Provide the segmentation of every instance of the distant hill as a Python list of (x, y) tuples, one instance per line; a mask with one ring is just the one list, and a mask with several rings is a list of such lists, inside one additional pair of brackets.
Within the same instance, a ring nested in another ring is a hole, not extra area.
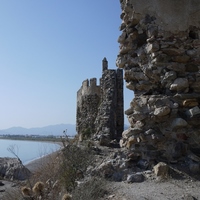
[(67, 135), (68, 135), (72, 136), (76, 134), (76, 125), (70, 124), (61, 124), (57, 125), (51, 125), (39, 128), (29, 128), (29, 129), (21, 127), (14, 127), (2, 130), (0, 130), (0, 135), (8, 134), (13, 135), (45, 135), (43, 136), (52, 135), (56, 136), (59, 135), (63, 135), (63, 131), (67, 129)]
[[(0, 135), (9, 135), (7, 134), (14, 135), (45, 135), (43, 136), (51, 135), (58, 136), (63, 135), (63, 131), (67, 129), (67, 135), (72, 136), (76, 135), (76, 125), (74, 124), (60, 124), (56, 125), (51, 125), (43, 127), (37, 128), (29, 128), (29, 129), (21, 127), (14, 127), (6, 129), (0, 130)], [(129, 127), (129, 125), (125, 124), (124, 125), (124, 130), (128, 129)]]

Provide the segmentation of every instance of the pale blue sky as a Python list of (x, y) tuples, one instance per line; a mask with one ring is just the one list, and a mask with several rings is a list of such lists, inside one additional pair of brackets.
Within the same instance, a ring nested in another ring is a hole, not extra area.
[[(110, 69), (117, 69), (115, 63), (119, 49), (119, 45), (116, 41), (120, 34), (119, 27), (121, 23), (120, 16), (121, 12), (119, 0), (78, 0), (74, 1), (62, 0), (2, 0), (0, 8), (0, 24), (1, 28), (0, 35), (0, 91), (1, 95), (0, 104), (0, 129), (3, 129), (15, 126), (21, 126), (27, 128), (65, 123), (76, 124), (76, 94), (81, 85), (83, 80), (96, 77), (98, 80), (101, 75), (101, 63), (103, 58), (107, 57)], [(129, 108), (129, 103), (133, 96), (132, 92), (126, 89), (125, 94), (125, 109)]]

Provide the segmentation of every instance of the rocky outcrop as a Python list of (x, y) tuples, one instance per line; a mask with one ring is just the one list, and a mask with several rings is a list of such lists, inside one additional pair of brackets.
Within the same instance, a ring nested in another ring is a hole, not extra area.
[(122, 21), (120, 28), (122, 32), (118, 40), (120, 44), (120, 51), (116, 63), (118, 67), (124, 69), (124, 77), (126, 81), (126, 87), (134, 92), (135, 96), (131, 102), (130, 107), (125, 113), (130, 123), (130, 128), (124, 131), (120, 143), (121, 147), (125, 147), (131, 149), (134, 153), (139, 154), (140, 158), (149, 161), (186, 162), (192, 166), (196, 164), (199, 171), (200, 155), (200, 126), (199, 122), (200, 116), (200, 57), (200, 17), (200, 5), (199, 1), (193, 0), (185, 1), (181, 2), (172, 0), (168, 1), (156, 0), (150, 1), (144, 0), (140, 1), (132, 0), (120, 0), (122, 11), (121, 17)]
[(29, 170), (23, 166), (21, 162), (16, 158), (10, 158), (4, 157), (6, 158), (0, 158), (0, 177), (5, 178), (3, 179), (14, 180), (23, 180), (27, 179), (30, 175), (31, 174)]

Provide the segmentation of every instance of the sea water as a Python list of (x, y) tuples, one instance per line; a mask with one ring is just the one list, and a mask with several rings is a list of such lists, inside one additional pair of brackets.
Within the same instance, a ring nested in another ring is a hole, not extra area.
[(14, 157), (18, 156), (23, 163), (24, 164), (30, 163), (29, 162), (44, 156), (54, 152), (60, 149), (62, 147), (61, 146), (55, 143), (47, 142), (30, 141), (18, 140), (12, 140), (0, 139), (0, 157)]

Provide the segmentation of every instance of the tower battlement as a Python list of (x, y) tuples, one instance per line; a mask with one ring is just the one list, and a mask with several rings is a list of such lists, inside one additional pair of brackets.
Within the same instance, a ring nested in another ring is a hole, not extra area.
[(124, 128), (124, 114), (123, 109), (124, 111), (123, 105), (124, 101), (123, 100), (123, 71), (119, 69), (115, 70), (111, 69), (108, 69), (108, 62), (105, 57), (102, 61), (102, 76), (100, 79), (100, 85), (97, 85), (97, 79), (95, 78), (88, 79), (82, 82), (82, 86), (77, 93), (77, 121), (76, 126), (78, 134), (81, 138), (85, 137), (85, 134), (89, 132), (93, 135), (104, 135), (102, 134), (109, 135), (110, 140), (114, 139), (118, 139), (120, 138)]

